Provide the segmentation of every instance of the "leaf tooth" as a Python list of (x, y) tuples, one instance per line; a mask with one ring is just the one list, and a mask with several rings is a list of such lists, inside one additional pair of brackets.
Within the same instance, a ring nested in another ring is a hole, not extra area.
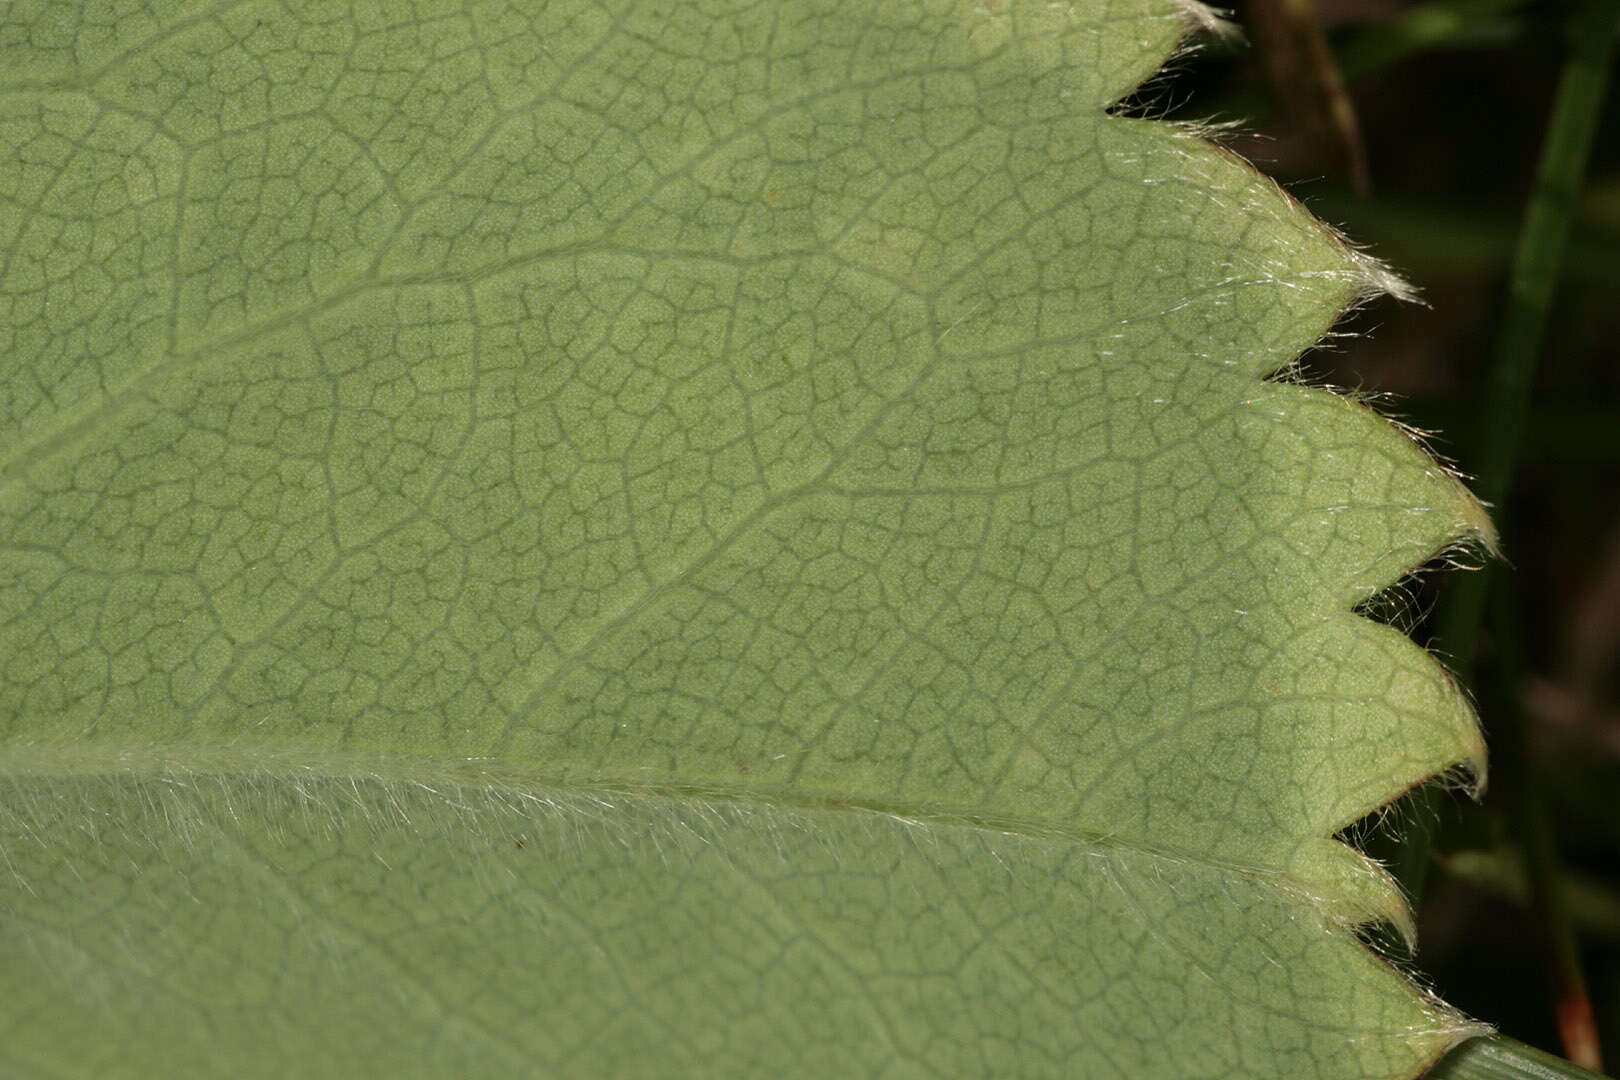
[(1453, 471), (1431, 456), (1412, 434), (1387, 421), (1361, 403), (1316, 387), (1271, 383), (1245, 403), (1238, 421), (1238, 437), (1260, 454), (1273, 474), (1271, 512), (1279, 519), (1286, 542), (1276, 552), (1295, 572), (1317, 578), (1323, 587), (1323, 598), (1337, 608), (1357, 605), (1431, 559), (1478, 545), (1492, 551), (1496, 536), (1483, 507)]
[(1392, 801), (1417, 784), (1439, 777), (1460, 776), (1473, 790), (1483, 786), (1486, 771), (1484, 742), (1472, 705), (1461, 688), (1435, 657), (1396, 629), (1347, 614), (1323, 624), (1327, 632), (1306, 638), (1300, 645), (1334, 661), (1326, 679), (1341, 685), (1338, 698), (1322, 717), (1323, 790), (1314, 801), (1317, 828), (1335, 833)]
[(1396, 930), (1409, 950), (1416, 944), (1416, 926), (1413, 914), (1396, 881), (1382, 865), (1349, 845), (1336, 839), (1317, 838), (1300, 847), (1288, 869), (1310, 899), (1326, 913), (1330, 920), (1341, 925), (1353, 926), (1385, 922)]

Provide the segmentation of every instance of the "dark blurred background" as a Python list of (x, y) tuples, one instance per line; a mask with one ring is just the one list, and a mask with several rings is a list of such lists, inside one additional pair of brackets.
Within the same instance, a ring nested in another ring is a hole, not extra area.
[[(1570, 229), (1526, 393), (1491, 399), (1485, 391), (1504, 321), (1517, 239), (1531, 199), (1561, 75), (1573, 51), (1591, 55), (1592, 27), (1614, 34), (1617, 4), (1586, 5), (1571, 36), (1572, 6), (1514, 0), (1263, 0), (1232, 10), (1241, 39), (1202, 38), (1190, 54), (1124, 108), (1179, 120), (1242, 121), (1224, 141), (1419, 287), (1422, 304), (1378, 301), (1348, 319), (1340, 336), (1304, 360), (1309, 380), (1388, 394), (1380, 408), (1430, 433), (1430, 446), (1471, 477), (1490, 471), (1491, 439), (1517, 441), (1498, 468), (1508, 491), (1495, 510), (1503, 559), (1473, 575), (1420, 573), (1371, 607), (1443, 654), (1476, 699), (1492, 749), (1490, 783), (1481, 804), (1452, 789), (1420, 789), (1355, 836), (1395, 869), (1417, 902), (1420, 944), (1411, 962), (1445, 999), (1519, 1039), (1592, 1064), (1596, 1043), (1610, 1072), (1620, 1071), (1620, 99), (1612, 81), (1583, 108), (1597, 120), (1590, 158), (1574, 194), (1546, 204)], [(1447, 618), (1457, 590), (1480, 592), (1476, 617)], [(1503, 419), (1522, 409), (1522, 439)]]

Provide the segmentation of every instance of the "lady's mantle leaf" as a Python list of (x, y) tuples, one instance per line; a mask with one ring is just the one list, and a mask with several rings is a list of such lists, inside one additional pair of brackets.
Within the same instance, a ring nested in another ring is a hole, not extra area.
[(1350, 608), (1481, 523), (1477, 505), (1406, 437), (1346, 400), (1270, 381), (1380, 275), (1243, 164), (1185, 132), (1104, 113), (1173, 48), (1192, 14), (1167, 0), (694, 3), (14, 1), (0, 12), (0, 545), (0, 1063), (23, 1076), (292, 1075), (1394, 1077), (1415, 1073), (1466, 1027), (1362, 949), (1346, 924), (1402, 912), (1383, 874), (1332, 834), (1417, 780), (1479, 755), (1469, 709), (1427, 655)]

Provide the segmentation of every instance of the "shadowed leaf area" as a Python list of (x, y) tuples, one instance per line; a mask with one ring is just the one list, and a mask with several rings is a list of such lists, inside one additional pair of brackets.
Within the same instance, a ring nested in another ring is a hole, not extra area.
[(1385, 873), (1333, 835), (1418, 781), (1480, 757), (1473, 715), (1444, 672), (1412, 642), (1351, 609), (1440, 551), (1485, 529), (1477, 503), (1403, 434), (1351, 401), (1265, 377), (1286, 368), (1350, 303), (1395, 283), (1245, 165), (1187, 131), (1107, 113), (1174, 50), (1196, 13), (1161, 0), (745, 4), (12, 2), (0, 14), (0, 1065), (20, 1077), (290, 1076), (1403, 1078), (1473, 1029), (1363, 948), (1355, 924), (1408, 917)]

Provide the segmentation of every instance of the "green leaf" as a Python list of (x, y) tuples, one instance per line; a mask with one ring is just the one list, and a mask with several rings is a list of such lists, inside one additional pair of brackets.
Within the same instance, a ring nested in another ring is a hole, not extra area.
[(1407, 918), (1386, 874), (1333, 836), (1413, 783), (1481, 756), (1467, 703), (1426, 653), (1351, 609), (1485, 523), (1476, 502), (1401, 432), (1330, 393), (1269, 379), (1388, 277), (1247, 167), (1192, 132), (1106, 113), (1171, 51), (1198, 14), (1171, 0), (531, 4), (508, 0), (327, 3), (15, 0), (0, 11), (0, 545), (0, 1069), (20, 1076), (1409, 1077), (1474, 1028), (1362, 948), (1353, 924)]

